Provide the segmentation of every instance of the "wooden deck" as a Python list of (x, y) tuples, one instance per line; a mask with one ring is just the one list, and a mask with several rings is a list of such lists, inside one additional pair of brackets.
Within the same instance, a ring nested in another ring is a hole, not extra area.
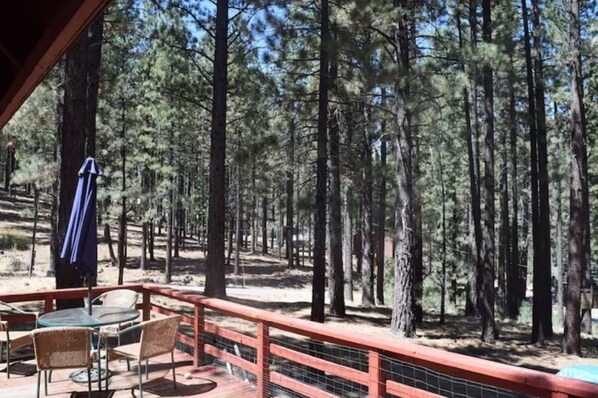
[[(150, 361), (149, 370), (149, 381), (144, 383), (144, 398), (167, 397), (179, 397), (218, 398), (230, 397), (247, 398), (256, 396), (254, 385), (239, 378), (229, 375), (225, 370), (211, 366), (205, 366), (198, 368), (193, 368), (193, 358), (187, 354), (177, 350), (175, 354), (177, 389), (173, 388), (169, 354)], [(26, 361), (11, 368), (11, 378), (7, 380), (5, 371), (0, 372), (0, 397), (5, 398), (24, 398), (35, 397), (36, 391), (36, 383), (35, 366), (33, 361)], [(125, 361), (110, 363), (110, 370), (114, 372), (109, 384), (109, 392), (97, 393), (97, 383), (92, 384), (93, 398), (107, 397), (118, 398), (131, 397), (131, 388), (135, 388), (135, 396), (139, 396), (136, 368), (132, 363), (132, 370), (127, 373)], [(70, 381), (69, 377), (70, 371), (55, 371), (48, 389), (48, 397), (55, 398), (72, 398), (87, 397), (86, 385), (79, 385)], [(26, 376), (12, 373), (19, 371), (33, 375)], [(43, 379), (42, 377), (41, 397), (44, 397)], [(192, 378), (185, 378), (185, 373), (190, 373)]]

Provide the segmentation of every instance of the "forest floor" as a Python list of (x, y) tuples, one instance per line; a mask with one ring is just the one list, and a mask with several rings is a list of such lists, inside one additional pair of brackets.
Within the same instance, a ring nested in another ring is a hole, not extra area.
[[(418, 326), (416, 343), (504, 363), (552, 372), (575, 363), (589, 363), (598, 365), (598, 335), (583, 335), (583, 358), (560, 354), (561, 331), (557, 327), (555, 336), (544, 348), (529, 343), (531, 328), (530, 324), (497, 320), (500, 337), (495, 345), (482, 344), (479, 339), (479, 321), (456, 313), (448, 314), (445, 325), (439, 326), (438, 310), (434, 308), (425, 308), (424, 323)], [(285, 261), (271, 255), (251, 255), (248, 250), (242, 250), (241, 257), (243, 276), (234, 276), (232, 266), (227, 268), (226, 278), (228, 298), (233, 301), (298, 318), (309, 319), (311, 295), (311, 267), (309, 263), (296, 269), (288, 269)], [(54, 289), (54, 278), (46, 276), (49, 269), (49, 207), (47, 202), (42, 202), (36, 247), (36, 261), (32, 279), (28, 277), (27, 272), (31, 254), (31, 249), (18, 250), (14, 248), (0, 251), (0, 294)], [(356, 290), (353, 301), (347, 301), (347, 317), (341, 318), (327, 317), (327, 323), (374, 336), (392, 336), (390, 329), (391, 308), (387, 306), (368, 308), (359, 306), (360, 296)], [(139, 270), (139, 261), (141, 232), (139, 226), (131, 223), (128, 230), (128, 266), (124, 273), (125, 283), (163, 283), (165, 244), (164, 234), (156, 236), (155, 249), (156, 259), (146, 271)], [(4, 234), (20, 237), (26, 244), (30, 244), (33, 222), (33, 208), (32, 199), (21, 194), (11, 199), (0, 189), (0, 238)], [(190, 290), (202, 291), (205, 277), (205, 256), (196, 239), (189, 239), (180, 251), (180, 257), (174, 259), (173, 281), (171, 285)], [(107, 244), (100, 238), (104, 235), (99, 231), (98, 259), (99, 263), (98, 285), (116, 284), (118, 272), (116, 267), (111, 266)], [(117, 233), (113, 227), (112, 234), (114, 241)], [(598, 328), (596, 324), (594, 328), (598, 334)]]

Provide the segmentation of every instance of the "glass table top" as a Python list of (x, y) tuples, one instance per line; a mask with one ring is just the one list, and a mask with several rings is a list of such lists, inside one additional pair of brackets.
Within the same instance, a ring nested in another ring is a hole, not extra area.
[(38, 322), (39, 326), (52, 327), (72, 327), (76, 326), (85, 327), (98, 327), (108, 325), (123, 323), (136, 319), (139, 315), (139, 311), (135, 309), (119, 307), (115, 307), (93, 306), (92, 311), (92, 315), (89, 315), (87, 308), (76, 308), (61, 310), (50, 312), (39, 317)]

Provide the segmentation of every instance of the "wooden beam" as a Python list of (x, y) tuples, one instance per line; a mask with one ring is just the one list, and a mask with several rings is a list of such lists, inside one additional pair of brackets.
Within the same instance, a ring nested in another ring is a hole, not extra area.
[(9, 88), (0, 99), (0, 130), (4, 127), (9, 120), (44, 77), (71, 45), (87, 28), (93, 21), (109, 4), (111, 0), (61, 0), (55, 7), (59, 7), (51, 23), (47, 26), (33, 50), (21, 66), (18, 73)]

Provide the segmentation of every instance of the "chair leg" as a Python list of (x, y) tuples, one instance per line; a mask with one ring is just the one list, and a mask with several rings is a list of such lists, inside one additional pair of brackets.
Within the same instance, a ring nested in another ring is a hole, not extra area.
[(41, 379), (41, 372), (42, 371), (38, 370), (37, 375), (37, 395), (36, 393), (37, 398), (40, 398)]
[(146, 380), (149, 380), (149, 360), (146, 360), (145, 368), (145, 372)]
[(51, 383), (52, 381), (52, 372), (54, 371), (50, 370), (48, 372), (48, 382)]
[(174, 359), (174, 351), (172, 351), (171, 354), (172, 371), (173, 377), (173, 386), (175, 390), (177, 389), (176, 376), (175, 366)]
[(141, 365), (141, 361), (139, 361), (138, 364), (138, 370), (139, 384), (140, 398), (143, 398), (143, 391), (142, 380)]
[(48, 377), (47, 372), (48, 371), (44, 370), (44, 390), (46, 397), (48, 394)]
[(101, 381), (102, 380), (101, 373), (101, 336), (98, 335), (97, 346), (97, 357), (98, 366), (97, 364), (98, 372), (98, 390), (100, 391), (102, 390)]
[(6, 364), (7, 374), (7, 378), (10, 379), (10, 342), (7, 342), (6, 347), (7, 354), (6, 356), (6, 360), (7, 366)]
[(87, 369), (88, 387), (88, 398), (91, 398), (91, 369), (89, 368)]
[(130, 362), (130, 361), (127, 357), (126, 361), (127, 365), (127, 371), (131, 371)]

